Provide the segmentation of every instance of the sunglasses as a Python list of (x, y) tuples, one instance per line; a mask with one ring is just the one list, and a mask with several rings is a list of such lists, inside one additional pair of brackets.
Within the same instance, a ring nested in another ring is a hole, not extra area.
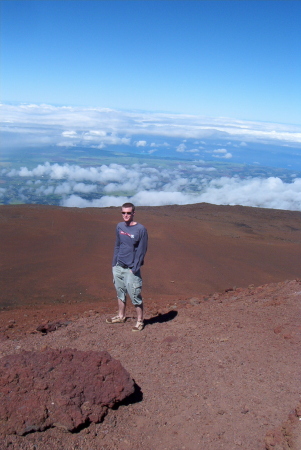
[(134, 213), (132, 212), (122, 212), (122, 215), (131, 215)]

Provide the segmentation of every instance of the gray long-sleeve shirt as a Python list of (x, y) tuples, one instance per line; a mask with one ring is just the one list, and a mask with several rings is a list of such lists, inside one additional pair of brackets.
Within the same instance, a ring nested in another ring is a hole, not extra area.
[(135, 225), (129, 226), (124, 222), (119, 222), (116, 228), (116, 239), (113, 260), (113, 266), (115, 266), (118, 261), (126, 265), (131, 268), (133, 273), (136, 273), (144, 263), (144, 258), (147, 250), (148, 238), (148, 234), (146, 229), (141, 223), (136, 223)]

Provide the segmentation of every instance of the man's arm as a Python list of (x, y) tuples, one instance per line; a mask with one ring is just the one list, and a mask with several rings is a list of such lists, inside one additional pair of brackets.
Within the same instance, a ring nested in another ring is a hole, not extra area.
[(139, 270), (144, 261), (144, 258), (147, 251), (148, 241), (148, 234), (146, 228), (144, 228), (141, 232), (139, 243), (136, 249), (135, 256), (134, 265), (132, 268), (132, 272), (135, 273)]
[(119, 250), (120, 244), (120, 238), (118, 229), (118, 225), (116, 228), (116, 237), (114, 251), (112, 264), (113, 268), (117, 263)]

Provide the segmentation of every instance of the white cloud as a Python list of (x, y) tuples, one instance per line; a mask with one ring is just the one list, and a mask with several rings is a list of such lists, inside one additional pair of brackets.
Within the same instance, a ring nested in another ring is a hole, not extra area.
[(88, 201), (77, 196), (73, 195), (61, 202), (62, 206), (92, 207), (119, 206), (126, 201), (130, 201), (139, 206), (158, 206), (174, 204), (189, 204), (205, 202), (221, 205), (237, 205), (301, 211), (301, 178), (297, 179), (292, 183), (284, 183), (278, 178), (272, 177), (265, 179), (256, 178), (244, 180), (234, 177), (230, 178), (224, 177), (219, 179), (215, 179), (206, 184), (202, 193), (197, 194), (168, 190), (170, 191), (151, 191), (141, 190), (134, 195), (127, 197), (105, 196), (97, 200)]
[(98, 136), (104, 137), (108, 134), (105, 131), (101, 130), (90, 130), (89, 133), (90, 136), (95, 136), (99, 137)]
[(59, 147), (76, 147), (76, 143), (75, 142), (67, 141), (62, 141), (56, 144)]
[(225, 149), (215, 149), (217, 150), (213, 150), (213, 154), (214, 153), (212, 156), (216, 158), (223, 158), (227, 159), (232, 158), (232, 154)]
[(73, 186), (73, 190), (76, 192), (85, 193), (89, 193), (94, 192), (97, 190), (97, 186), (95, 185), (90, 185), (82, 183), (77, 183)]
[(55, 194), (55, 195), (64, 196), (73, 194), (73, 192), (88, 194), (97, 190), (97, 186), (83, 183), (77, 183), (73, 181), (66, 181), (55, 186), (51, 185), (43, 185), (34, 190), (37, 195), (46, 195), (44, 196)]
[[(192, 115), (127, 112), (102, 108), (60, 107), (48, 105), (11, 105), (1, 104), (0, 108), (5, 121), (2, 126), (3, 136), (6, 147), (14, 146), (18, 143), (23, 146), (48, 144), (59, 145), (69, 145), (73, 144), (100, 147), (111, 145), (129, 145), (133, 137), (139, 135), (152, 136), (155, 141), (156, 136), (170, 138), (189, 139), (191, 138), (202, 144), (206, 138), (220, 137), (245, 144), (249, 142), (255, 142), (296, 145), (301, 143), (301, 127), (296, 125), (289, 125), (221, 118), (206, 118)], [(169, 146), (166, 142), (162, 145)]]
[(217, 149), (212, 151), (214, 152), (212, 153), (227, 153), (227, 150), (225, 149)]
[(180, 192), (174, 191), (160, 192), (150, 191), (141, 191), (133, 196), (130, 200), (136, 205), (139, 206), (147, 205), (150, 206), (159, 206), (177, 204), (186, 204), (191, 202), (188, 201), (189, 196)]
[(69, 183), (69, 182), (66, 182), (62, 183), (57, 186), (56, 187), (54, 191), (55, 194), (60, 195), (68, 195), (72, 193), (72, 184)]
[[(217, 171), (217, 169), (213, 167), (205, 167), (193, 165), (187, 166), (193, 170), (193, 171), (198, 172), (212, 172)], [(205, 162), (203, 161), (198, 161), (203, 164)]]
[(35, 193), (38, 195), (43, 196), (52, 195), (54, 191), (54, 187), (52, 186), (40, 186), (40, 187), (36, 189)]
[[(120, 164), (103, 165), (98, 167), (81, 167), (77, 165), (63, 165), (46, 163), (31, 169), (24, 167), (18, 170), (2, 170), (3, 175), (19, 177), (24, 180), (23, 187), (19, 189), (20, 196), (24, 195), (22, 188), (31, 189), (39, 196), (55, 194), (62, 196), (61, 205), (82, 207), (91, 206), (118, 206), (128, 200), (141, 205), (184, 204), (206, 202), (215, 204), (255, 206), (260, 207), (301, 211), (301, 178), (293, 177), (292, 182), (287, 183), (276, 177), (262, 178), (247, 178), (231, 177), (213, 178), (216, 168), (204, 166), (202, 162), (190, 164), (184, 163), (173, 166), (150, 166), (145, 163), (124, 166)], [(99, 199), (85, 200), (80, 197), (80, 193), (87, 194), (92, 193), (99, 195)], [(225, 149), (217, 149), (214, 154), (226, 156)], [(116, 195), (123, 192), (122, 197)], [(33, 183), (27, 185), (28, 180)]]
[(105, 183), (111, 181), (119, 181), (127, 173), (127, 169), (120, 165), (116, 164), (104, 165), (97, 167), (93, 167), (85, 168), (75, 165), (63, 164), (65, 165), (53, 164), (47, 162), (43, 165), (39, 165), (30, 171), (27, 167), (22, 167), (19, 170), (13, 169), (8, 172), (7, 176), (34, 177), (48, 176), (51, 179), (57, 180), (64, 179), (78, 181), (88, 181)]
[(297, 210), (301, 211), (301, 179), (296, 179), (291, 183), (285, 183), (280, 179), (276, 177), (270, 177), (266, 179), (258, 178), (250, 178), (243, 181), (237, 177), (228, 178), (224, 177), (223, 178), (211, 180), (208, 184), (206, 191), (202, 196), (202, 201), (215, 204), (252, 206), (278, 209), (293, 210)]
[(200, 194), (191, 194), (175, 191), (162, 192), (150, 191), (142, 191), (129, 198), (138, 205), (147, 205), (152, 206), (168, 204), (186, 204), (204, 202), (226, 205), (237, 205), (252, 206), (276, 209), (293, 210), (301, 211), (301, 179), (297, 179), (292, 183), (284, 183), (278, 178), (271, 177), (267, 179), (253, 178), (254, 179), (241, 180), (237, 178), (224, 178), (211, 180), (207, 185), (203, 186), (204, 191)]
[(146, 146), (147, 142), (144, 140), (140, 140), (135, 143), (136, 147), (142, 147)]
[(72, 138), (78, 137), (77, 136), (77, 135), (76, 131), (63, 131), (62, 134), (63, 137)]
[(181, 143), (176, 149), (177, 152), (181, 152), (181, 153), (186, 151), (186, 147), (187, 148), (185, 144), (183, 143)]
[(54, 190), (54, 187), (52, 186), (48, 186), (50, 187), (45, 188), (44, 193), (44, 195), (47, 195), (45, 196), (53, 194)]
[(83, 199), (79, 196), (75, 195), (71, 195), (70, 197), (61, 201), (61, 206), (70, 207), (77, 207), (81, 208), (90, 207), (100, 207), (119, 206), (128, 201), (128, 197), (123, 197), (105, 196), (99, 199), (92, 200), (90, 201)]
[(164, 144), (160, 143), (155, 143), (153, 142), (149, 145), (152, 147), (168, 147), (171, 145), (166, 142), (162, 143)]

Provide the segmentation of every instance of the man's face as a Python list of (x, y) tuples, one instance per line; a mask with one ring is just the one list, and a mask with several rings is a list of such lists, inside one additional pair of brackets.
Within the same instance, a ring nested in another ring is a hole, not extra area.
[(126, 223), (130, 223), (132, 221), (134, 214), (133, 210), (132, 212), (132, 207), (123, 207), (122, 210), (122, 215), (123, 219)]

